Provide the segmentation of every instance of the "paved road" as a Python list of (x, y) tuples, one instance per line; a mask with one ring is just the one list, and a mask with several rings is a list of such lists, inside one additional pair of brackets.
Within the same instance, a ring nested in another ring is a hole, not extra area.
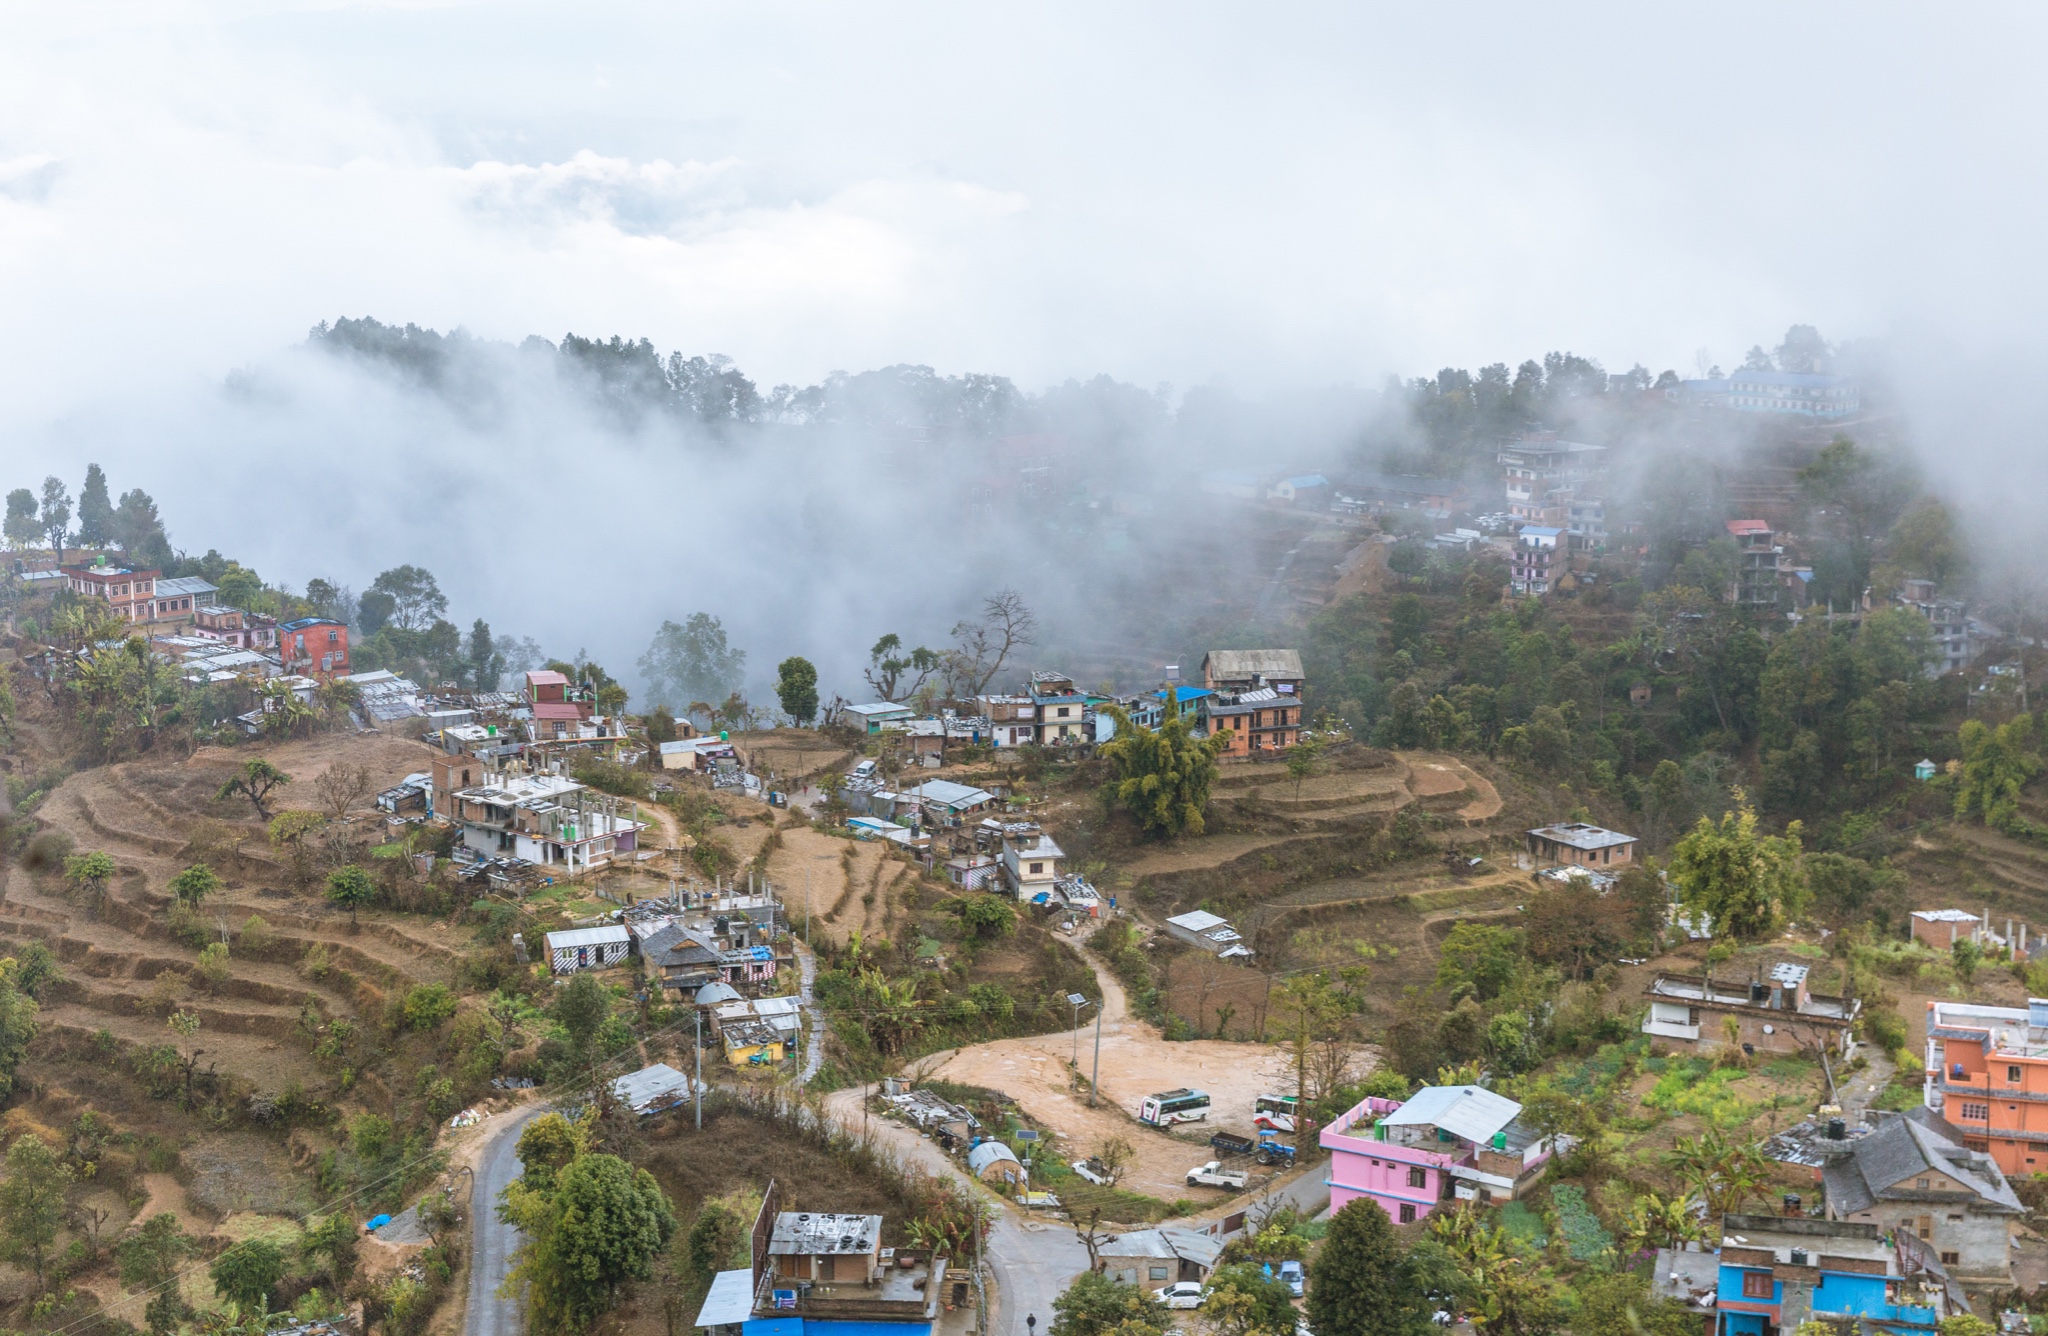
[(515, 1150), (524, 1124), (548, 1110), (546, 1105), (533, 1105), (521, 1111), (498, 1128), (480, 1155), (470, 1210), (472, 1224), (470, 1285), (465, 1320), (465, 1336), (519, 1336), (523, 1328), (522, 1305), (515, 1299), (499, 1295), (520, 1240), (520, 1231), (498, 1219), (496, 1205), (505, 1186), (521, 1176), (522, 1169)]

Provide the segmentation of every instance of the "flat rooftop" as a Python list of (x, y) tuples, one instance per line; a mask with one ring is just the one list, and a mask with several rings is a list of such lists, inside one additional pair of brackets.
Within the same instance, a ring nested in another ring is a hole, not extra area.
[(1810, 994), (1806, 1002), (1796, 1008), (1771, 1008), (1767, 1002), (1753, 1002), (1750, 997), (1748, 984), (1740, 981), (1713, 980), (1710, 990), (1705, 980), (1691, 976), (1658, 975), (1645, 991), (1649, 996), (1712, 1006), (1738, 1007), (1760, 1011), (1775, 1011), (1816, 1018), (1846, 1020), (1853, 1014), (1840, 998)]

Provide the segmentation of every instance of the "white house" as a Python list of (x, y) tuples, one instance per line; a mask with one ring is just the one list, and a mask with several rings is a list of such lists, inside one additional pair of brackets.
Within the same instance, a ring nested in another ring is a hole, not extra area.
[(1223, 959), (1245, 960), (1254, 954), (1243, 943), (1241, 936), (1228, 921), (1210, 912), (1199, 910), (1168, 918), (1165, 924), (1168, 935), (1208, 951)]
[(891, 702), (877, 702), (868, 704), (844, 706), (843, 712), (851, 722), (858, 722), (868, 734), (877, 734), (888, 728), (902, 725), (914, 718), (915, 712), (911, 707)]
[(557, 974), (572, 974), (584, 969), (602, 968), (622, 961), (629, 954), (631, 938), (627, 929), (619, 924), (547, 933), (546, 938), (551, 969)]

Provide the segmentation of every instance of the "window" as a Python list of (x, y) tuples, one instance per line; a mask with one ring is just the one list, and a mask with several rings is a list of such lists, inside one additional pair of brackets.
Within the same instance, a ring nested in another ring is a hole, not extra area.
[(1964, 1120), (1973, 1121), (1988, 1121), (1989, 1113), (1989, 1104), (1964, 1102), (1960, 1106), (1960, 1115)]
[(1148, 1275), (1151, 1280), (1158, 1281), (1164, 1281), (1168, 1279), (1168, 1268), (1163, 1265), (1153, 1265), (1148, 1268)]
[(2022, 1080), (2022, 1067), (2017, 1064), (2008, 1064), (2006, 1078), (2009, 1084), (2019, 1084)]
[(1043, 862), (1034, 862), (1030, 864), (1030, 872), (1033, 874), (1040, 874), (1043, 870)]
[(1745, 1271), (1743, 1274), (1742, 1293), (1745, 1298), (1754, 1298), (1769, 1299), (1774, 1297), (1774, 1285), (1772, 1273), (1765, 1271)]
[(1408, 1169), (1407, 1176), (1407, 1186), (1415, 1188), (1427, 1187), (1427, 1170), (1418, 1166), (1413, 1166)]
[(1399, 1208), (1399, 1223), (1406, 1224), (1413, 1223), (1416, 1218), (1415, 1207), (1411, 1204), (1401, 1204)]
[(1955, 1265), (1959, 1263), (1959, 1253), (1954, 1251), (1943, 1251), (1940, 1255), (1942, 1262), (1947, 1265)]
[(1916, 1189), (1925, 1190), (1929, 1188), (1930, 1184), (1930, 1179), (1926, 1177), (1921, 1177), (1916, 1179)]
[(1068, 717), (1069, 713), (1069, 707), (1058, 707), (1057, 712), (1057, 717), (1062, 718)]

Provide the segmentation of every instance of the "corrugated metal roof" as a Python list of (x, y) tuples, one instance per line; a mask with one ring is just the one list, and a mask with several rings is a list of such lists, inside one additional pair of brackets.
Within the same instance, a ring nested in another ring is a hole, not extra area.
[(970, 1168), (978, 1177), (991, 1165), (1003, 1162), (1017, 1163), (1017, 1157), (1006, 1144), (994, 1141), (984, 1141), (970, 1150), (968, 1157)]
[(631, 937), (624, 926), (612, 925), (552, 932), (546, 935), (546, 941), (550, 950), (607, 944), (625, 945)]
[(1166, 919), (1167, 924), (1193, 932), (1202, 933), (1219, 926), (1227, 926), (1227, 920), (1210, 912), (1197, 910)]
[(750, 1315), (754, 1296), (753, 1273), (748, 1267), (716, 1274), (695, 1322), (699, 1329), (744, 1323)]
[(1390, 1126), (1436, 1126), (1472, 1142), (1485, 1142), (1498, 1132), (1502, 1131), (1520, 1115), (1522, 1107), (1519, 1103), (1475, 1085), (1425, 1087), (1382, 1120)]

